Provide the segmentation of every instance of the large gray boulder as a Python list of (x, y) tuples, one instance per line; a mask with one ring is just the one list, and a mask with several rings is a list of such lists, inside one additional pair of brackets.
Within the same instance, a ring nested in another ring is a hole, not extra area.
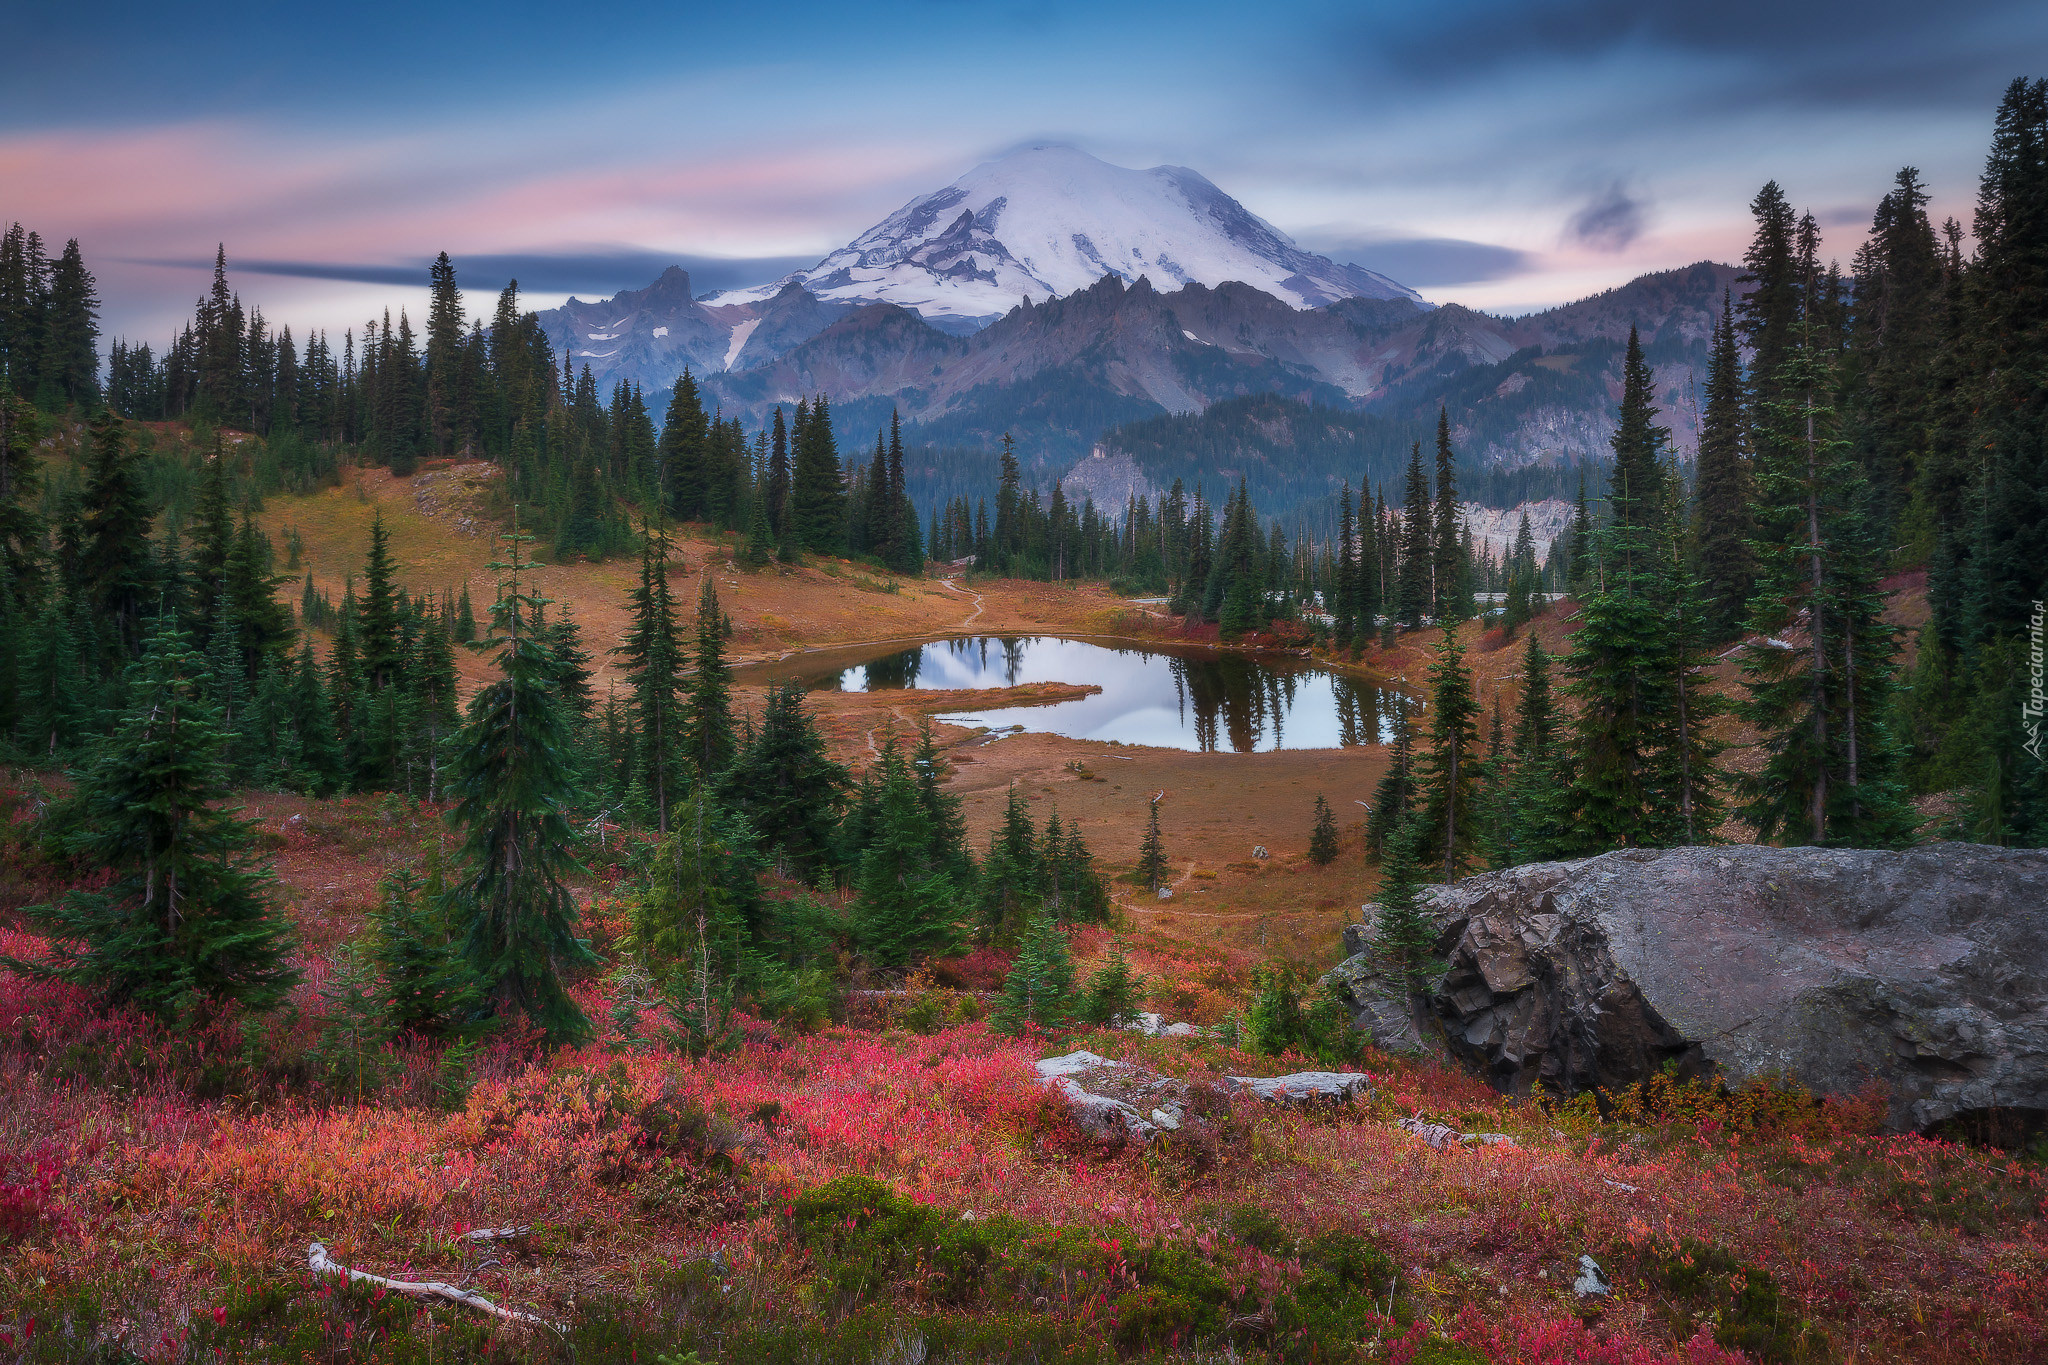
[(1848, 1095), (1875, 1078), (1887, 1088), (1895, 1128), (1925, 1130), (1957, 1116), (1993, 1109), (2048, 1111), (2048, 852), (1941, 843), (1904, 852), (1734, 846), (1622, 852), (1477, 876), (1426, 893), (1446, 968), (1412, 1008), (1379, 977), (1368, 954), (1372, 918), (1345, 931), (1350, 958), (1329, 977), (1381, 1046), (1448, 1050), (1509, 1093), (1567, 1093), (1629, 1085), (1669, 1063), (1692, 1075), (1717, 1073), (1733, 1082), (1770, 1074), (1786, 1074), (1821, 1094)]

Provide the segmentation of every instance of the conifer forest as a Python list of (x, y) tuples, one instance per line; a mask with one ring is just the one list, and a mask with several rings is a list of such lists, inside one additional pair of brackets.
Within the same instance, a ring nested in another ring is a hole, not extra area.
[[(57, 220), (0, 221), (0, 1290), (0, 1361), (840, 1361), (1737, 1362), (2026, 1361), (2048, 1349), (2048, 766), (2042, 756), (2042, 600), (2048, 597), (2048, 81), (2020, 78), (1976, 118), (1982, 177), (1959, 187), (1904, 167), (1854, 221), (1769, 178), (1744, 208), (1747, 242), (1679, 331), (1620, 288), (1604, 350), (1498, 351), (1559, 381), (1598, 363), (1595, 449), (1506, 468), (1491, 450), (1515, 428), (1443, 359), (1404, 371), (1400, 439), (1347, 473), (1274, 472), (1184, 411), (1100, 427), (1130, 478), (1044, 458), (1042, 394), (969, 453), (956, 433), (998, 387), (947, 389), (974, 336), (889, 342), (916, 312), (857, 300), (751, 371), (797, 286), (682, 301), (759, 312), (658, 386), (597, 350), (613, 338), (442, 251), (396, 304), (350, 327), (265, 314), (272, 264), (239, 265), (230, 221), (203, 294), (168, 334), (118, 335), (100, 261)], [(1409, 306), (1357, 288), (1343, 303), (1268, 303), (1294, 317), (1341, 312), (1362, 355)], [(1233, 361), (1183, 304), (1185, 390)], [(1263, 360), (1270, 391), (1315, 412), (1344, 395)], [(1028, 294), (978, 335), (1017, 333), (1078, 300)], [(1742, 1053), (1704, 1022), (1738, 1006), (1776, 1030)], [(1098, 346), (1047, 372), (1079, 390), (1126, 365)], [(1088, 666), (1039, 677), (1051, 641), (1093, 648)], [(1220, 310), (1254, 287), (1185, 278)], [(1967, 222), (1929, 207), (1972, 193)]]

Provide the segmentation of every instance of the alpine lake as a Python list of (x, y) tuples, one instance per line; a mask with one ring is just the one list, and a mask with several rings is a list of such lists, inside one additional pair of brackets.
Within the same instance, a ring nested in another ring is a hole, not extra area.
[(1248, 752), (1342, 748), (1388, 742), (1397, 710), (1416, 705), (1397, 691), (1329, 671), (1304, 658), (1204, 648), (1094, 641), (1054, 636), (986, 635), (945, 639), (907, 648), (834, 650), (736, 670), (736, 681), (758, 683), (796, 679), (813, 692), (874, 693), (896, 690), (984, 690), (1061, 682), (1100, 689), (1070, 700), (940, 714), (936, 718), (958, 725), (1058, 735), (1074, 739), (1205, 752)]

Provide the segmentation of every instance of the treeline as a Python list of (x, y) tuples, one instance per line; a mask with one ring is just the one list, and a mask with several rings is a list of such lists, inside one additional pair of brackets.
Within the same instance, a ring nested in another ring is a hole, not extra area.
[(1020, 468), (1006, 440), (991, 517), (986, 499), (956, 497), (933, 517), (929, 538), (934, 558), (950, 563), (972, 558), (974, 572), (1043, 580), (1106, 579), (1125, 591), (1165, 594), (1171, 613), (1218, 625), (1226, 639), (1292, 624), (1327, 646), (1355, 653), (1373, 638), (1433, 621), (1455, 623), (1476, 615), (1475, 592), (1505, 593), (1509, 627), (1527, 620), (1547, 589), (1584, 577), (1592, 527), (1581, 482), (1577, 522), (1540, 565), (1525, 515), (1515, 545), (1499, 559), (1475, 543), (1459, 515), (1458, 460), (1450, 440), (1447, 414), (1439, 412), (1433, 482), (1419, 442), (1412, 442), (1398, 507), (1363, 483), (1355, 498), (1348, 482), (1341, 491), (1336, 535), (1322, 537), (1263, 523), (1241, 478), (1216, 510), (1198, 482), (1192, 496), (1180, 480), (1154, 499), (1130, 498), (1120, 516), (1104, 516), (1088, 498), (1077, 507), (1057, 482), (1046, 495), (1023, 488)]

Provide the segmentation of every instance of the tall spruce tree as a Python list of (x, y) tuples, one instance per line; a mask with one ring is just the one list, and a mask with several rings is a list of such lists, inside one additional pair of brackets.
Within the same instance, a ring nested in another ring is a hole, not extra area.
[(1449, 625), (1469, 618), (1473, 613), (1469, 560), (1462, 543), (1454, 454), (1450, 439), (1447, 409), (1441, 407), (1436, 437), (1435, 494), (1433, 517), (1433, 613), (1439, 624)]
[(228, 1001), (259, 1011), (279, 1004), (298, 979), (288, 962), (289, 928), (269, 903), (269, 873), (252, 862), (254, 826), (220, 804), (229, 796), (222, 767), (224, 741), (208, 693), (211, 681), (202, 658), (168, 617), (159, 618), (139, 663), (130, 668), (126, 717), (95, 754), (59, 822), (66, 851), (83, 865), (107, 869), (113, 880), (102, 890), (73, 892), (61, 902), (31, 909), (25, 917), (54, 940), (53, 954), (43, 963), (6, 962), (15, 971), (74, 982), (117, 1002), (131, 1002), (167, 1018)]
[(629, 598), (632, 623), (615, 653), (625, 662), (627, 680), (632, 690), (631, 712), (635, 736), (634, 780), (659, 834), (668, 834), (670, 809), (686, 789), (682, 683), (684, 650), (676, 608), (666, 575), (671, 546), (664, 522), (656, 521), (644, 527), (640, 582)]
[(524, 560), (524, 547), (533, 538), (517, 529), (516, 508), (507, 561), (490, 566), (504, 574), (490, 635), (501, 677), (481, 688), (470, 703), (465, 724), (454, 740), (449, 789), (456, 803), (449, 820), (463, 832), (464, 876), (447, 891), (447, 913), (461, 931), (462, 952), (495, 1013), (527, 1015), (553, 1043), (576, 1042), (589, 1033), (589, 1023), (562, 983), (561, 973), (596, 962), (586, 942), (576, 937), (578, 910), (564, 879), (577, 869), (565, 810), (575, 798), (567, 718), (552, 685), (558, 666), (543, 637), (526, 622), (547, 601), (521, 585), (520, 574), (539, 566)]
[(1446, 625), (1431, 672), (1432, 692), (1428, 715), (1428, 742), (1417, 775), (1419, 801), (1418, 856), (1440, 862), (1445, 881), (1457, 879), (1472, 863), (1482, 840), (1477, 816), (1480, 756), (1477, 721), (1480, 711), (1454, 630)]
[(1433, 609), (1435, 552), (1433, 546), (1433, 516), (1428, 478), (1424, 468), (1419, 441), (1413, 447), (1405, 481), (1404, 503), (1401, 515), (1398, 560), (1398, 608), (1393, 614), (1405, 629), (1420, 629)]
[(1909, 839), (1915, 821), (1896, 783), (1898, 756), (1885, 720), (1895, 648), (1876, 585), (1881, 575), (1881, 548), (1872, 537), (1870, 490), (1837, 421), (1832, 349), (1822, 346), (1822, 321), (1810, 309), (1765, 391), (1756, 432), (1757, 589), (1748, 626), (1760, 639), (1744, 652), (1745, 718), (1758, 730), (1765, 765), (1744, 779), (1741, 814), (1764, 839), (1783, 837), (1819, 845), (1892, 846)]
[(688, 681), (680, 731), (682, 748), (703, 782), (718, 782), (733, 764), (737, 745), (730, 704), (730, 667), (724, 661), (724, 619), (712, 579), (707, 572), (700, 592), (695, 625), (695, 665)]
[(1731, 640), (1739, 628), (1752, 591), (1753, 567), (1749, 548), (1751, 491), (1748, 459), (1746, 454), (1742, 370), (1736, 339), (1734, 306), (1725, 290), (1722, 311), (1715, 324), (1700, 428), (1692, 541), (1693, 570), (1702, 581), (1702, 625), (1709, 643)]
[(1666, 509), (1664, 453), (1668, 430), (1656, 423), (1657, 410), (1651, 402), (1653, 380), (1632, 327), (1624, 367), (1623, 397), (1612, 444), (1614, 455), (1608, 498), (1610, 522), (1596, 537), (1601, 568), (1600, 582), (1585, 600), (1566, 666), (1579, 707), (1575, 720), (1575, 803), (1584, 846), (1590, 850), (1659, 845), (1670, 840), (1673, 812), (1667, 803), (1673, 750), (1674, 660), (1664, 589), (1669, 585), (1662, 526)]

